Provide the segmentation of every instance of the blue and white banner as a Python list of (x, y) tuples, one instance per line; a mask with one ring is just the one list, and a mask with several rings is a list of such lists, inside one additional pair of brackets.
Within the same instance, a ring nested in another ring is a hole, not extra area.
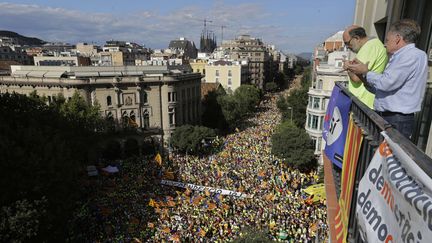
[(338, 86), (335, 86), (332, 92), (324, 121), (323, 139), (326, 141), (326, 145), (324, 151), (327, 156), (332, 162), (334, 164), (340, 168), (342, 168), (342, 163), (343, 159), (346, 136), (348, 128), (349, 118), (349, 113), (351, 104), (351, 100), (348, 96), (344, 94)]

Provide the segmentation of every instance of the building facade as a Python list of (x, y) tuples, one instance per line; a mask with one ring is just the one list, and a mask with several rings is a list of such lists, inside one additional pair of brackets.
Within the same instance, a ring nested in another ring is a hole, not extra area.
[(248, 60), (249, 64), (249, 68), (250, 82), (263, 90), (265, 83), (266, 77), (269, 73), (270, 65), (269, 63), (271, 60), (268, 50), (264, 44), (261, 40), (257, 38), (253, 38), (249, 35), (242, 35), (234, 40), (226, 41), (223, 42), (220, 51), (223, 53), (229, 53), (229, 58), (237, 61)]
[(13, 92), (27, 95), (34, 91), (40, 96), (46, 96), (49, 103), (55, 96), (62, 94), (68, 101), (76, 91), (90, 104), (99, 104), (103, 116), (117, 124), (129, 124), (146, 131), (152, 131), (164, 141), (166, 142), (177, 126), (187, 124), (199, 124), (200, 120), (201, 83), (199, 74), (178, 72), (171, 70), (166, 66), (145, 66), (130, 68), (124, 67), (69, 67), (12, 66), (12, 76), (0, 76), (0, 93)]
[(244, 84), (248, 81), (248, 70), (247, 65), (243, 65), (238, 62), (220, 60), (218, 61), (212, 62), (206, 65), (205, 68), (206, 71), (205, 80), (206, 83), (220, 83), (227, 92), (230, 93), (234, 92), (237, 88)]
[[(312, 74), (312, 81), (308, 93), (308, 102), (305, 129), (313, 141), (315, 146), (315, 154), (320, 157), (321, 151), (325, 148), (325, 143), (322, 139), (322, 135), (324, 119), (331, 94), (336, 82), (341, 81), (348, 81), (348, 77), (346, 73), (343, 69), (343, 60), (348, 58), (350, 55), (350, 51), (339, 51), (342, 47), (334, 43), (344, 42), (339, 40), (335, 37), (343, 37), (338, 33), (327, 39), (321, 46), (317, 47), (314, 53), (314, 60)], [(338, 46), (338, 51), (334, 51), (334, 46)], [(328, 50), (325, 48), (331, 48)]]

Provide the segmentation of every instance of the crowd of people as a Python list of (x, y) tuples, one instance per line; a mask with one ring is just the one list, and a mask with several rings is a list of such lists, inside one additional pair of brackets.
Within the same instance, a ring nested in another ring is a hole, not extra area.
[[(211, 155), (199, 156), (173, 154), (169, 161), (162, 161), (161, 166), (151, 158), (142, 159), (148, 163), (129, 163), (120, 167), (121, 175), (98, 180), (101, 190), (91, 181), (89, 186), (93, 188), (90, 212), (92, 220), (86, 220), (83, 224), (91, 224), (88, 234), (100, 232), (93, 240), (104, 241), (114, 240), (158, 242), (170, 241), (193, 242), (228, 242), (244, 236), (248, 229), (254, 232), (263, 232), (268, 239), (292, 242), (312, 242), (318, 237), (320, 242), (327, 238), (325, 202), (319, 201), (313, 203), (303, 191), (308, 185), (314, 184), (319, 180), (316, 171), (305, 174), (287, 167), (281, 160), (271, 154), (271, 135), (281, 118), (275, 104), (275, 96), (266, 96), (260, 107), (259, 111), (234, 133), (220, 139), (224, 142), (221, 150)], [(160, 179), (165, 179), (242, 193), (241, 197), (225, 195), (208, 190), (194, 190), (160, 184)]]
[[(179, 181), (205, 186), (219, 188), (244, 193), (247, 198), (239, 198), (227, 196), (213, 195), (207, 191), (201, 192), (187, 190), (172, 199), (178, 207), (169, 207), (167, 216), (162, 212), (156, 224), (160, 225), (152, 239), (156, 241), (177, 239), (189, 241), (229, 241), (241, 236), (244, 228), (258, 229), (268, 233), (269, 237), (275, 240), (280, 239), (298, 242), (308, 242), (316, 238), (318, 229), (326, 226), (326, 218), (325, 205), (321, 202), (316, 204), (306, 203), (308, 197), (302, 191), (306, 186), (317, 182), (318, 178), (316, 172), (304, 174), (286, 167), (282, 161), (271, 154), (271, 135), (281, 118), (275, 104), (275, 98), (268, 97), (261, 105), (262, 112), (258, 113), (247, 122), (248, 127), (240, 127), (236, 133), (228, 135), (225, 139), (222, 151), (211, 156), (201, 157), (177, 154), (173, 158), (174, 163), (179, 169), (177, 174)], [(325, 237), (325, 233), (319, 236)]]

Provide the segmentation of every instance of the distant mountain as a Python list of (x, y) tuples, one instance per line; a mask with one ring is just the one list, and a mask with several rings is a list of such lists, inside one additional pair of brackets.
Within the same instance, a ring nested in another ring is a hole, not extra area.
[(21, 45), (36, 46), (40, 46), (46, 43), (48, 43), (47, 42), (37, 38), (23, 36), (17, 33), (11, 31), (1, 30), (0, 31), (0, 38), (2, 37), (6, 37), (13, 38), (14, 45), (15, 44)]
[(295, 55), (305, 60), (310, 61), (312, 58), (312, 53), (310, 52), (305, 52)]

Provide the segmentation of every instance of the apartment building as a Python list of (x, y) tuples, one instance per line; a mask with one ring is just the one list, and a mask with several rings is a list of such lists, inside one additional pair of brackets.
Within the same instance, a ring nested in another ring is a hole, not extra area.
[(249, 69), (250, 79), (251, 83), (262, 89), (263, 89), (265, 84), (266, 78), (266, 74), (268, 77), (270, 70), (270, 64), (271, 58), (269, 52), (267, 48), (261, 40), (257, 38), (253, 38), (249, 35), (241, 35), (233, 40), (223, 42), (221, 48), (218, 52), (223, 53), (227, 53), (232, 60), (239, 61), (248, 60), (249, 64)]
[(230, 93), (234, 92), (237, 88), (244, 84), (248, 82), (248, 66), (246, 62), (242, 63), (237, 61), (233, 61), (217, 60), (219, 61), (209, 62), (205, 67), (205, 83), (220, 83), (227, 92)]

